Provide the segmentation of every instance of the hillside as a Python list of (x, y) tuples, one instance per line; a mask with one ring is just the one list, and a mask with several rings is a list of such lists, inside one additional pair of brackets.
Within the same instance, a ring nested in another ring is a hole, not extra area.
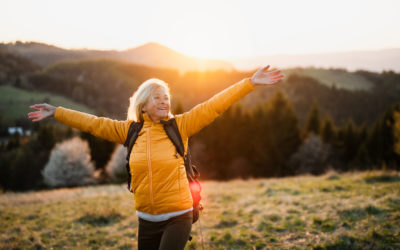
[(69, 50), (46, 44), (34, 42), (18, 42), (14, 43), (0, 44), (0, 50), (4, 50), (29, 59), (42, 66), (47, 66), (61, 61), (89, 59), (103, 59), (120, 60), (136, 64), (160, 68), (167, 68), (179, 70), (180, 72), (193, 71), (216, 70), (220, 69), (227, 70), (232, 70), (233, 66), (229, 63), (221, 60), (209, 60), (186, 56), (175, 51), (165, 46), (155, 43), (149, 43), (133, 48), (121, 51), (109, 50), (99, 50), (79, 49)]
[(238, 58), (229, 60), (236, 68), (244, 70), (249, 69), (253, 69), (268, 63), (284, 68), (295, 67), (307, 67), (330, 68), (341, 68), (350, 71), (364, 70), (376, 72), (388, 71), (391, 70), (396, 72), (400, 72), (400, 48), (394, 48), (392, 49), (375, 50), (365, 51), (349, 51), (325, 53), (303, 54), (279, 54), (263, 55), (245, 58)]
[[(46, 66), (67, 60), (79, 61), (93, 59), (105, 59), (120, 60), (154, 68), (173, 68), (181, 73), (194, 70), (202, 71), (219, 69), (229, 71), (234, 69), (231, 65), (221, 60), (204, 60), (183, 55), (165, 46), (155, 43), (150, 43), (134, 48), (123, 51), (106, 51), (84, 50), (68, 50), (49, 45), (37, 43), (22, 43), (18, 42), (14, 44), (0, 44), (0, 50), (8, 51), (10, 57), (10, 53), (14, 53), (14, 58), (20, 58), (19, 61), (26, 61), (32, 64), (37, 63), (42, 66)], [(352, 73), (342, 69), (329, 69), (310, 67), (304, 68), (289, 68), (284, 69), (287, 76), (293, 73), (312, 77), (324, 84), (328, 86), (335, 84), (336, 87), (351, 90), (369, 90), (372, 86), (372, 82), (359, 75)], [(0, 58), (0, 66), (6, 61), (11, 61), (10, 58)], [(13, 65), (24, 65), (28, 63), (17, 62)], [(1, 67), (4, 71), (9, 65)]]
[(321, 83), (329, 87), (335, 86), (337, 88), (349, 90), (362, 90), (369, 91), (373, 88), (374, 84), (372, 81), (359, 74), (358, 74), (341, 69), (330, 69), (316, 68), (311, 67), (307, 68), (289, 68), (284, 70), (287, 76), (294, 74), (311, 77), (317, 80)]
[(283, 68), (303, 67), (328, 68), (336, 68), (345, 69), (349, 71), (366, 70), (375, 72), (379, 72), (392, 70), (400, 73), (400, 48), (378, 50), (362, 51), (348, 51), (310, 54), (280, 54), (262, 55), (251, 57), (234, 58), (222, 60), (218, 59), (201, 59), (184, 55), (161, 44), (151, 42), (132, 48), (118, 51), (114, 50), (69, 49), (66, 49), (47, 44), (35, 42), (18, 42), (13, 43), (0, 43), (0, 50), (5, 50), (27, 58), (42, 66), (46, 66), (58, 62), (68, 60), (97, 59), (106, 59), (119, 60), (152, 67), (165, 68), (171, 68), (179, 71), (182, 73), (189, 71), (220, 70), (253, 70), (264, 65), (269, 64)]
[(119, 52), (120, 58), (126, 61), (134, 63), (148, 66), (152, 67), (167, 68), (172, 68), (177, 70), (182, 73), (189, 71), (225, 70), (229, 71), (234, 69), (231, 64), (222, 60), (213, 60), (201, 59), (193, 57), (189, 57), (173, 50), (167, 47), (157, 43), (147, 43), (147, 44), (131, 49)]
[(55, 106), (63, 106), (82, 111), (83, 112), (94, 113), (93, 109), (88, 108), (81, 104), (76, 103), (65, 97), (59, 96), (52, 93), (37, 91), (33, 92), (9, 86), (4, 86), (0, 86), (0, 111), (2, 115), (3, 119), (10, 121), (17, 119), (27, 118), (28, 112), (37, 111), (29, 108), (30, 105), (38, 103), (49, 103)]
[[(339, 174), (332, 172), (319, 177), (305, 176), (275, 179), (236, 180), (227, 182), (204, 181), (202, 194), (204, 210), (198, 222), (192, 226), (193, 241), (187, 243), (186, 249), (201, 249), (203, 237), (205, 249), (357, 249), (398, 249), (400, 245), (400, 176), (398, 172), (375, 172)], [(138, 222), (134, 207), (132, 195), (127, 191), (125, 185), (105, 185), (99, 186), (68, 188), (21, 193), (8, 193), (0, 194), (0, 249), (57, 248), (86, 248), (132, 249), (137, 248), (137, 232)]]

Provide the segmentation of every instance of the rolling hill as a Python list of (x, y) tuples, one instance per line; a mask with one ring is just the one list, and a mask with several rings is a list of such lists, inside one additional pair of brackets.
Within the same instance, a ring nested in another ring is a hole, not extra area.
[(379, 72), (391, 70), (398, 72), (400, 72), (400, 48), (392, 48), (394, 49), (389, 49), (365, 51), (350, 51), (325, 53), (305, 54), (280, 54), (262, 55), (254, 57), (240, 58), (229, 60), (236, 68), (245, 70), (246, 69), (253, 69), (269, 63), (282, 68), (297, 67), (307, 67), (338, 68), (345, 69), (349, 71), (364, 70)]
[(2, 117), (6, 120), (12, 120), (16, 119), (27, 118), (28, 112), (36, 111), (29, 108), (30, 105), (38, 103), (50, 103), (55, 106), (62, 106), (67, 107), (89, 113), (94, 113), (93, 109), (88, 108), (85, 106), (72, 101), (68, 98), (56, 95), (54, 93), (42, 92), (34, 92), (21, 89), (10, 86), (0, 86), (0, 110)]
[(234, 58), (225, 60), (213, 59), (201, 59), (184, 55), (165, 46), (154, 42), (150, 42), (140, 46), (121, 51), (113, 50), (68, 49), (64, 49), (51, 45), (35, 42), (18, 42), (13, 43), (0, 43), (0, 50), (6, 50), (30, 59), (35, 62), (43, 66), (66, 60), (96, 59), (100, 58), (107, 59), (120, 60), (146, 66), (162, 68), (174, 68), (182, 73), (189, 71), (220, 70), (253, 70), (261, 66), (268, 64), (274, 65), (281, 68), (304, 67), (335, 68), (346, 69), (350, 71), (363, 70), (378, 72), (386, 70), (400, 71), (400, 48), (363, 51), (350, 51), (308, 54), (280, 54), (262, 55), (251, 57)]
[(209, 60), (186, 56), (160, 44), (154, 43), (149, 43), (133, 48), (121, 51), (109, 50), (91, 50), (85, 49), (69, 50), (46, 44), (34, 42), (16, 42), (12, 43), (0, 44), (0, 50), (4, 50), (18, 55), (27, 58), (40, 65), (47, 66), (62, 61), (71, 60), (94, 59), (105, 59), (120, 60), (137, 64), (142, 65), (160, 68), (170, 68), (177, 69), (181, 72), (194, 71), (217, 70), (221, 69), (230, 71), (234, 69), (230, 63), (220, 60)]

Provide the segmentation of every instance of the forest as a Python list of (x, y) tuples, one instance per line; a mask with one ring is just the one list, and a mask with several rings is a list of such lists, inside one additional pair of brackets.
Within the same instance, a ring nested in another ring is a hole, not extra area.
[[(191, 138), (190, 143), (194, 163), (199, 167), (202, 179), (225, 180), (238, 178), (281, 177), (307, 174), (320, 175), (332, 169), (341, 172), (356, 170), (381, 169), (399, 170), (398, 129), (398, 113), (400, 109), (400, 74), (392, 71), (370, 72), (362, 70), (348, 73), (345, 69), (316, 69), (334, 75), (345, 74), (364, 79), (372, 86), (362, 89), (346, 88), (342, 82), (327, 83), (308, 74), (313, 68), (282, 69), (286, 79), (278, 85), (258, 88), (234, 105), (213, 123)], [(50, 183), (43, 178), (44, 167), (50, 164), (54, 152), (62, 149), (61, 145), (76, 137), (82, 139), (73, 141), (83, 147), (87, 147), (85, 158), (91, 167), (88, 173), (93, 178), (85, 184), (116, 182), (125, 182), (124, 174), (119, 178), (112, 178), (112, 164), (123, 165), (124, 156), (118, 145), (66, 127), (53, 119), (33, 124), (27, 117), (32, 100), (28, 93), (48, 93), (49, 97), (41, 100), (55, 106), (62, 105), (51, 101), (54, 96), (61, 96), (86, 109), (93, 110), (93, 114), (119, 120), (125, 120), (130, 97), (142, 82), (153, 77), (162, 79), (171, 86), (173, 113), (177, 114), (190, 110), (193, 106), (206, 100), (232, 84), (251, 75), (255, 71), (194, 71), (183, 73), (169, 68), (156, 68), (108, 59), (92, 59), (63, 61), (46, 66), (41, 66), (26, 58), (0, 50), (0, 88), (8, 87), (25, 93), (23, 99), (12, 96), (4, 97), (0, 104), (0, 135), (2, 139), (0, 147), (0, 188), (4, 190), (26, 190), (47, 188)], [(31, 134), (8, 134), (8, 127), (22, 127), (24, 131), (31, 130)], [(21, 104), (26, 105), (26, 109), (10, 117), (6, 112)], [(69, 186), (79, 184), (63, 184)]]

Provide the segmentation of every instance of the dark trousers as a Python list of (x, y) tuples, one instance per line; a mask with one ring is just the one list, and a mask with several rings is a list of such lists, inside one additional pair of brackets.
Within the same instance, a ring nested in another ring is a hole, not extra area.
[(188, 240), (192, 225), (192, 220), (193, 216), (192, 211), (186, 213), (169, 219), (165, 221), (157, 222), (153, 222), (144, 220), (139, 217), (138, 244), (138, 250), (155, 250), (184, 249), (185, 245)]

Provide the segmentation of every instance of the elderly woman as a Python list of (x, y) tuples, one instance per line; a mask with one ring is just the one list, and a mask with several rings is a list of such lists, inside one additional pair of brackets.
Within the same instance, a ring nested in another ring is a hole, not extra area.
[(143, 127), (140, 132), (130, 156), (131, 185), (134, 195), (136, 212), (139, 218), (138, 249), (183, 249), (189, 237), (192, 225), (192, 218), (193, 202), (186, 175), (183, 158), (176, 154), (176, 149), (166, 134), (160, 121), (175, 118), (186, 151), (188, 142), (188, 138), (212, 122), (235, 102), (253, 90), (256, 85), (270, 85), (281, 81), (283, 77), (280, 70), (269, 70), (269, 66), (258, 70), (251, 78), (246, 78), (227, 88), (207, 101), (196, 106), (186, 113), (174, 116), (170, 113), (170, 94), (168, 86), (165, 82), (157, 79), (150, 79), (140, 85), (138, 89), (130, 99), (127, 120), (119, 121), (75, 111), (61, 107), (54, 107), (48, 104), (34, 104), (31, 108), (40, 110), (27, 114), (32, 121), (36, 122), (52, 116), (59, 122), (113, 142), (124, 144), (130, 125), (132, 121), (143, 122)]

